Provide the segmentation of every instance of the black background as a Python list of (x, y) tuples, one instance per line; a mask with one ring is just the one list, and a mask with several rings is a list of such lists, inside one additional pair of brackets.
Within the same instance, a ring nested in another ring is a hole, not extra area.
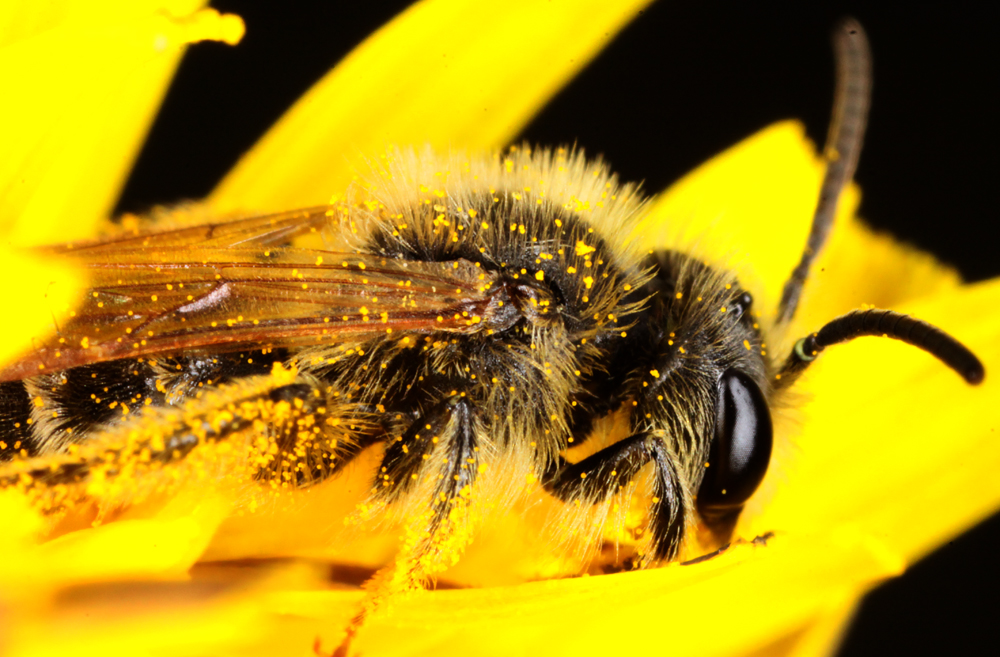
[[(998, 275), (995, 198), (998, 137), (998, 42), (993, 12), (953, 3), (927, 10), (881, 2), (878, 9), (846, 2), (812, 2), (803, 4), (662, 2), (647, 10), (525, 129), (520, 137), (545, 145), (579, 143), (591, 154), (602, 153), (625, 179), (645, 180), (647, 189), (657, 191), (707, 158), (778, 119), (801, 118), (813, 139), (822, 144), (832, 100), (833, 78), (829, 31), (839, 16), (854, 15), (868, 29), (875, 63), (874, 99), (865, 150), (856, 177), (864, 190), (861, 213), (870, 223), (934, 253), (974, 281)], [(244, 16), (248, 34), (237, 48), (201, 43), (188, 53), (119, 203), (118, 211), (141, 211), (154, 204), (204, 196), (237, 159), (295, 99), (356, 44), (409, 3), (403, 1), (283, 3), (218, 0), (212, 6)], [(1000, 516), (996, 516), (868, 595), (839, 653), (845, 657), (891, 653), (938, 654), (972, 651), (993, 641), (1000, 576), (994, 555), (1000, 547)]]

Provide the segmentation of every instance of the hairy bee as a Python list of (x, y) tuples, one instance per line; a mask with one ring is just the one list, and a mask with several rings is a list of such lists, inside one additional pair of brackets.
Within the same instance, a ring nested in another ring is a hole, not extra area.
[[(0, 483), (42, 493), (56, 507), (68, 491), (133, 470), (166, 468), (206, 446), (227, 441), (246, 448), (245, 463), (257, 479), (305, 487), (333, 477), (369, 446), (384, 450), (370, 493), (373, 505), (407, 504), (415, 510), (416, 536), (407, 547), (414, 574), (433, 572), (450, 538), (461, 533), (477, 489), (532, 477), (559, 500), (594, 505), (608, 501), (648, 467), (652, 474), (641, 564), (675, 559), (696, 524), (721, 545), (730, 540), (741, 510), (766, 474), (772, 447), (771, 405), (825, 347), (863, 335), (884, 335), (906, 341), (935, 355), (973, 384), (983, 379), (983, 367), (971, 352), (937, 328), (888, 310), (865, 310), (844, 315), (799, 341), (783, 362), (766, 355), (762, 330), (751, 314), (753, 299), (731, 273), (674, 250), (642, 253), (624, 239), (644, 210), (640, 193), (576, 151), (519, 148), (495, 160), (394, 151), (340, 202), (330, 206), (211, 224), (129, 233), (87, 243), (51, 247), (44, 252), (80, 262), (91, 271), (91, 292), (70, 322), (0, 374), (0, 455), (11, 462), (0, 469)], [(841, 191), (853, 175), (863, 136), (869, 94), (868, 47), (860, 26), (848, 20), (838, 30), (838, 97), (827, 150), (831, 157), (808, 245), (785, 288), (776, 324), (790, 322), (812, 262), (827, 237)], [(623, 437), (575, 463), (564, 452), (598, 436), (597, 425), (610, 418), (623, 425)], [(312, 232), (325, 238), (323, 250), (295, 245)]]

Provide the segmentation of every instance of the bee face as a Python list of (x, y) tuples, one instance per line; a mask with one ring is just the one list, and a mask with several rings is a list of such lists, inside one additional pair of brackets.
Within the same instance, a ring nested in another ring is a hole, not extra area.
[[(636, 399), (633, 431), (664, 431), (675, 438), (690, 490), (696, 491), (698, 519), (712, 535), (712, 543), (722, 545), (729, 541), (741, 508), (763, 479), (770, 457), (773, 438), (768, 398), (772, 393), (773, 364), (767, 356), (760, 326), (754, 314), (752, 296), (720, 269), (710, 267), (688, 255), (670, 251), (653, 254), (648, 259), (657, 272), (644, 291), (651, 295), (643, 324), (649, 333), (637, 351), (646, 355), (647, 372), (635, 367), (631, 381)], [(621, 361), (635, 363), (636, 354)]]

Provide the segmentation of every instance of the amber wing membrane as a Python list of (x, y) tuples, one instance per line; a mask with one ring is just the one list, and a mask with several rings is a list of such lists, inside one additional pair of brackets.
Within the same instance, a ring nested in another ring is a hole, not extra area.
[(147, 357), (199, 350), (216, 352), (362, 341), (397, 331), (448, 331), (473, 332), (483, 329), (478, 319), (486, 312), (493, 276), (468, 261), (422, 262), (392, 259), (378, 255), (299, 248), (286, 245), (295, 237), (324, 227), (332, 221), (326, 207), (223, 223), (140, 234), (129, 234), (92, 242), (46, 247), (44, 251), (54, 257), (74, 259), (90, 272), (90, 290), (69, 321), (56, 328), (56, 333), (0, 373), (0, 381), (16, 380), (39, 374), (113, 359)]

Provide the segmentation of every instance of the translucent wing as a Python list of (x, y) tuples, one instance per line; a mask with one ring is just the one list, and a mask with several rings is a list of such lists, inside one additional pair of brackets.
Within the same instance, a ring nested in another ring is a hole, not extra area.
[(161, 248), (176, 246), (207, 248), (255, 247), (278, 246), (287, 244), (296, 237), (320, 230), (334, 222), (335, 206), (322, 206), (222, 222), (180, 227), (171, 229), (134, 233), (130, 232), (90, 241), (49, 246), (39, 250), (47, 253), (85, 257), (124, 249)]
[(0, 382), (120, 358), (149, 357), (199, 349), (215, 352), (360, 341), (398, 331), (477, 332), (490, 303), (489, 288), (496, 278), (468, 261), (422, 262), (391, 259), (371, 254), (343, 253), (281, 246), (293, 237), (318, 228), (328, 221), (325, 208), (141, 235), (132, 235), (76, 245), (62, 245), (45, 249), (54, 256), (73, 258), (89, 270), (91, 286), (86, 299), (68, 323), (58, 327), (57, 334), (0, 372)]

